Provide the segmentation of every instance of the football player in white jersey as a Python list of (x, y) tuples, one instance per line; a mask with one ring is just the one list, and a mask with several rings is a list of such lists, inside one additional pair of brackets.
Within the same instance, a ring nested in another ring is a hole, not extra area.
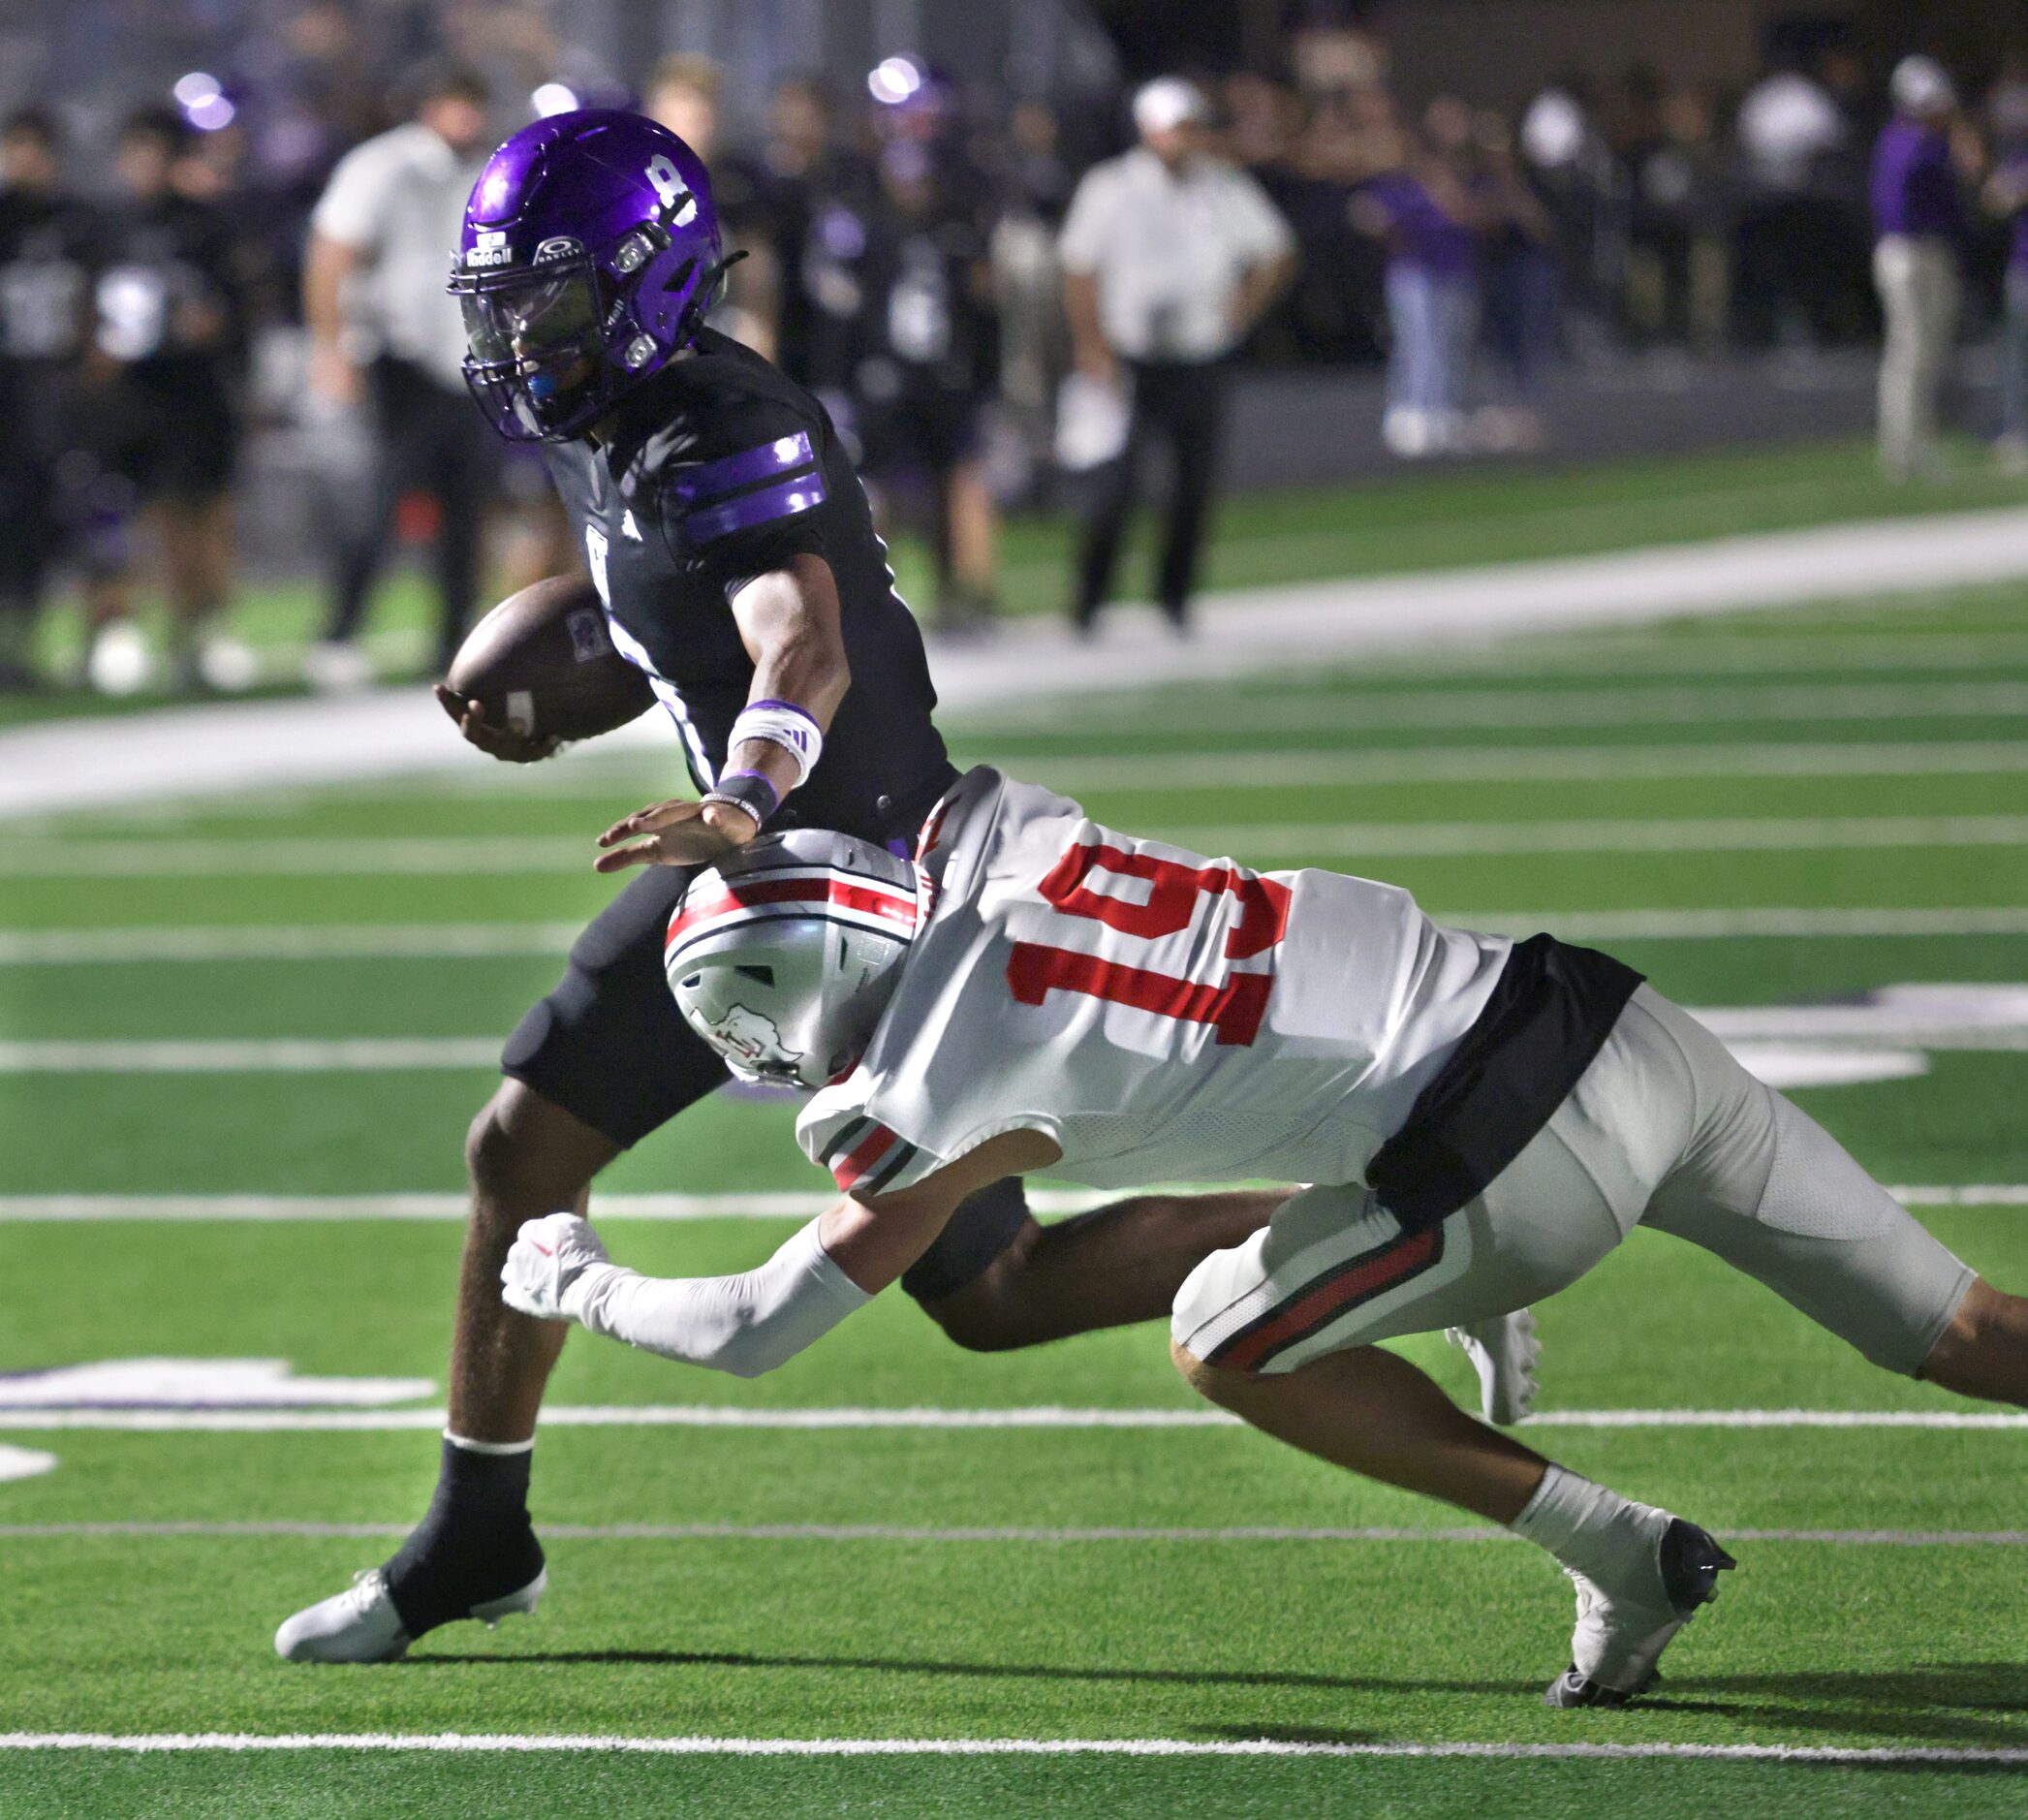
[(1525, 1408), (1534, 1351), (1527, 1305), (1578, 1278), (1639, 1223), (1680, 1236), (1750, 1272), (1880, 1365), (1973, 1396), (2028, 1403), (2028, 1302), (1999, 1293), (1950, 1253), (1800, 1111), (1744, 1071), (1715, 1038), (1614, 959), (1541, 936), (1521, 943), (1437, 926), (1398, 888), (1318, 870), (1264, 875), (1095, 826), (1074, 802), (983, 767), (962, 778), (928, 820), (913, 867), (864, 841), (806, 830), (761, 840), (694, 884), (670, 923), (665, 970), (684, 1019), (745, 1078), (814, 1090), (796, 1133), (845, 1196), (754, 1271), (709, 1280), (650, 1279), (612, 1264), (584, 1221), (563, 1212), (525, 1225), (502, 1273), (509, 1303), (671, 1357), (749, 1375), (780, 1365), (899, 1276), (980, 1184), (1035, 1169), (1103, 1188), (1179, 1178), (1303, 1183), (1253, 1238), (1204, 1259), (1176, 1295), (1171, 1342), (1178, 1369), (1209, 1398), (1302, 1450), (1504, 1523), (1548, 1551), (1576, 1585), (1572, 1664), (1548, 1687), (1551, 1705), (1619, 1705), (1650, 1684), (1661, 1651), (1733, 1562), (1702, 1528), (1576, 1475), (1462, 1413), (1424, 1373), (1374, 1341), (1440, 1328), (1462, 1330), (1481, 1368), (1489, 1419)]

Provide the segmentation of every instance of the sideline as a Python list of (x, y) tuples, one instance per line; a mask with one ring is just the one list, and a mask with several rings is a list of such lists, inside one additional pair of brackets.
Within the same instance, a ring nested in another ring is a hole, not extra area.
[[(1102, 638), (1080, 644), (1060, 622), (1019, 621), (987, 645), (935, 648), (931, 663), (945, 709), (960, 711), (1050, 696), (1232, 675), (1324, 660), (1794, 604), (1840, 596), (1919, 592), (2028, 578), (2028, 510), (2013, 508), (1839, 524), (1580, 557), (1220, 593), (1201, 602), (1193, 638), (1179, 642), (1163, 633), (1152, 612), (1109, 612)], [(407, 687), (355, 697), (205, 706), (41, 723), (0, 732), (0, 819), (246, 790), (251, 778), (269, 788), (389, 776), (476, 762), (425, 691)], [(646, 718), (603, 743), (668, 746), (665, 732)]]

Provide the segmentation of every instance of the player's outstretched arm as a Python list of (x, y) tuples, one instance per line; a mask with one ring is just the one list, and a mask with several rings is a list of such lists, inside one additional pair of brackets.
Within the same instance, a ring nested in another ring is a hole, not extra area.
[(742, 642), (755, 667), (747, 710), (736, 723), (720, 785), (702, 801), (671, 800), (650, 805), (615, 824), (600, 836), (596, 870), (611, 873), (637, 864), (710, 864), (756, 836), (771, 810), (802, 781), (821, 756), (823, 740), (851, 682), (834, 575), (823, 558), (805, 552), (744, 584), (730, 603)]
[(925, 1251), (964, 1198), (992, 1180), (1055, 1160), (1057, 1147), (1038, 1134), (1020, 1131), (992, 1141), (905, 1191), (863, 1201), (849, 1196), (791, 1237), (767, 1262), (746, 1272), (710, 1278), (668, 1279), (646, 1276), (611, 1263), (592, 1228), (575, 1213), (559, 1212), (524, 1224), (502, 1271), (503, 1297), (510, 1306), (540, 1319), (565, 1320), (665, 1357), (750, 1378), (774, 1368), (817, 1340), (901, 1274)]

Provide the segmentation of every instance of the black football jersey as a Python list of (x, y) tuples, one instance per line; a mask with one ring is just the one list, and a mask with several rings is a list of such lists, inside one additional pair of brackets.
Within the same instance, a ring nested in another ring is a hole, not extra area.
[(859, 207), (834, 203), (821, 225), (811, 256), (818, 309), (812, 330), (812, 370), (821, 385), (835, 386), (876, 406), (893, 396), (931, 391), (974, 397), (991, 387), (997, 354), (996, 318), (980, 283), (989, 254), (986, 237), (960, 195), (952, 194), (924, 212), (911, 213), (878, 193)]
[(240, 267), (230, 220), (218, 206), (172, 195), (148, 204), (132, 204), (110, 212), (95, 283), (96, 345), (101, 353), (140, 378), (206, 380), (221, 368), (234, 369), (245, 357), (248, 330)]
[(908, 837), (955, 774), (932, 719), (935, 699), (919, 627), (898, 594), (857, 473), (816, 400), (743, 345), (706, 329), (694, 353), (673, 362), (622, 407), (620, 431), (607, 444), (579, 441), (545, 446), (549, 469), (585, 549), (617, 649), (643, 670), (681, 735), (693, 781), (707, 789), (723, 768), (732, 724), (749, 701), (754, 674), (730, 605), (743, 585), (805, 553), (825, 559), (835, 577), (852, 684), (827, 735), (820, 762), (772, 825), (827, 827), (882, 842)]
[(89, 213), (66, 200), (8, 189), (0, 192), (0, 361), (71, 363), (81, 353), (89, 319), (88, 301), (93, 235)]

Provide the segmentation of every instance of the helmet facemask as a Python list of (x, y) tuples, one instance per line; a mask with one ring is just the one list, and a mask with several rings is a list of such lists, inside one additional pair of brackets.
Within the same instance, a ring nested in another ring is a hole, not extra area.
[[(575, 243), (526, 268), (454, 272), (450, 286), (463, 312), (468, 350), (463, 368), (468, 386), (499, 434), (512, 441), (554, 441), (580, 435), (607, 415), (633, 385), (671, 352), (638, 323), (652, 312), (635, 308), (644, 284), (678, 292), (694, 278), (698, 261), (688, 257), (667, 271), (669, 236), (651, 226), (627, 235), (602, 263)], [(686, 346), (717, 298), (727, 262), (718, 262), (697, 287), (675, 339)]]
[(846, 836), (807, 830), (755, 842), (736, 867), (698, 875), (671, 923), (664, 959), (669, 986), (686, 1021), (745, 1082), (814, 1090), (849, 1072), (860, 1060), (892, 996), (914, 931), (917, 912), (912, 872), (904, 861)]
[(606, 310), (599, 271), (582, 254), (536, 269), (478, 276), (453, 285), (463, 313), (469, 352), (464, 367), (467, 385), (501, 433), (516, 440), (539, 440), (567, 435), (596, 420), (610, 400), (601, 329)]

